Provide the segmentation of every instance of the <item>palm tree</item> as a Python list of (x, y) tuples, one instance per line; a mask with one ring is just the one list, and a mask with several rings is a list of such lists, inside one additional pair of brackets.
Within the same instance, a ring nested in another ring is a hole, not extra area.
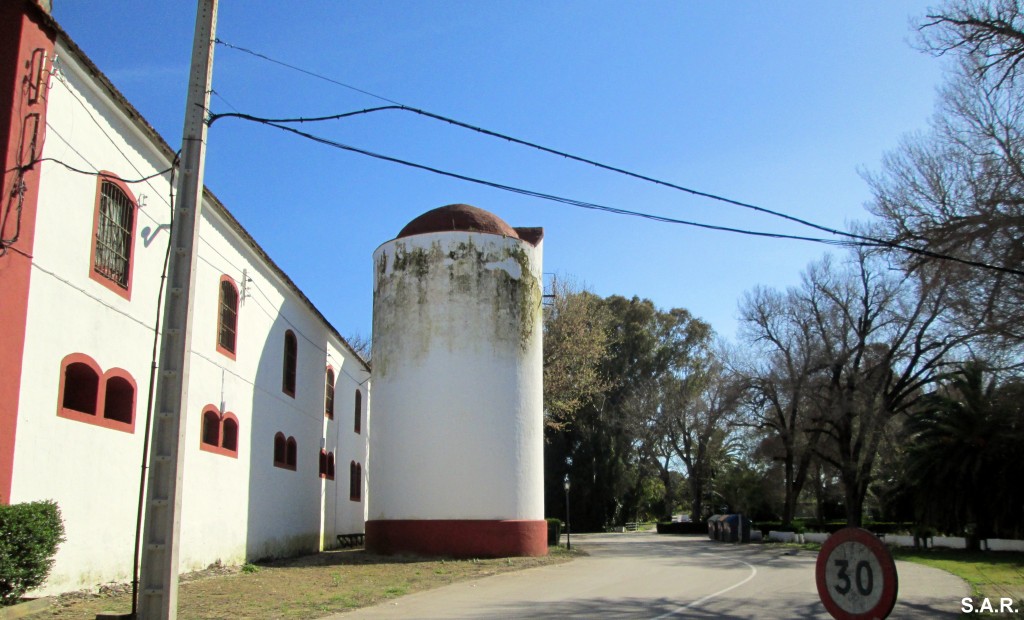
[(906, 427), (909, 439), (906, 455), (908, 483), (916, 492), (919, 519), (948, 531), (971, 534), (971, 525), (975, 526), (973, 538), (985, 538), (993, 534), (1000, 494), (1010, 482), (1002, 478), (1006, 464), (1011, 457), (1012, 443), (1007, 441), (1013, 419), (1001, 404), (994, 379), (985, 380), (985, 365), (971, 361), (954, 373), (933, 393), (922, 398), (921, 405), (909, 418)]

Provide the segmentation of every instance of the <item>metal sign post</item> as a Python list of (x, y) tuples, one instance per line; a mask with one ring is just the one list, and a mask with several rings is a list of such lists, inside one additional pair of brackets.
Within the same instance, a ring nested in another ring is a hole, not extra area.
[(209, 101), (218, 0), (198, 0), (190, 79), (186, 107), (177, 201), (172, 215), (171, 250), (162, 325), (155, 405), (155, 417), (151, 438), (141, 567), (138, 617), (147, 620), (175, 619), (177, 610), (179, 533), (181, 512), (181, 483), (183, 471), (183, 452), (179, 449), (185, 429), (184, 416), (188, 400), (189, 356), (196, 248), (202, 192), (207, 126), (205, 122)]

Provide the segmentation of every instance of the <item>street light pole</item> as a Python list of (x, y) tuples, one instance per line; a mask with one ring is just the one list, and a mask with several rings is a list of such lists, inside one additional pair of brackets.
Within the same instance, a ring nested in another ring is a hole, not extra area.
[(564, 486), (566, 497), (566, 516), (567, 538), (567, 550), (571, 550), (571, 532), (570, 509), (569, 497), (570, 485), (568, 474), (565, 475)]

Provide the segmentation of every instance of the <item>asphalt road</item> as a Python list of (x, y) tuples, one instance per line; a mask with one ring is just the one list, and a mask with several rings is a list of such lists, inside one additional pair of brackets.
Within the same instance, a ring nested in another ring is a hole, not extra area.
[[(815, 584), (815, 553), (757, 544), (743, 545), (717, 543), (701, 538), (638, 533), (624, 534), (573, 535), (572, 543), (591, 554), (568, 563), (500, 575), (410, 595), (376, 606), (332, 617), (341, 620), (380, 618), (450, 619), (455, 618), (641, 618), (652, 620), (675, 618), (830, 618), (819, 599)], [(959, 616), (960, 599), (970, 594), (964, 581), (943, 571), (905, 562), (897, 562), (899, 597), (891, 618), (935, 618)]]

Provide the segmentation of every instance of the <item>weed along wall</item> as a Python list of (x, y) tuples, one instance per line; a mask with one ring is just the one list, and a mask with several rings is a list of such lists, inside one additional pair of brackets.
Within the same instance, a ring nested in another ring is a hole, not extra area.
[(421, 215), (375, 252), (374, 315), (373, 319), (374, 419), (370, 443), (371, 464), (366, 547), (372, 551), (465, 557), (543, 555), (547, 553), (543, 500), (542, 377), (542, 229), (513, 228), (494, 215), (467, 205), (448, 205)]

